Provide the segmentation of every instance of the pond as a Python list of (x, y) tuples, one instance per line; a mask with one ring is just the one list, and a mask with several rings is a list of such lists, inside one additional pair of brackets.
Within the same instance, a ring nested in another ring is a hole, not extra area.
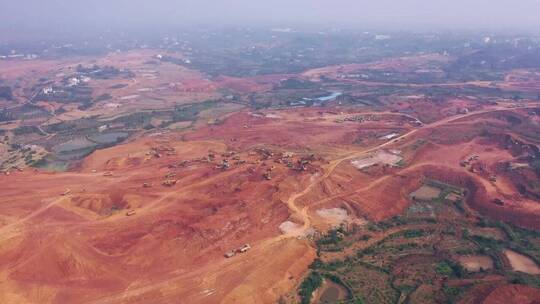
[(318, 101), (329, 101), (334, 99), (342, 95), (342, 93), (340, 92), (332, 92), (330, 95), (324, 96), (317, 98)]
[(129, 134), (125, 132), (111, 132), (113, 133), (109, 133), (94, 135), (89, 137), (90, 140), (99, 144), (106, 145), (113, 144), (123, 140), (123, 139), (127, 138)]
[(419, 189), (418, 189), (410, 194), (410, 197), (416, 200), (427, 201), (429, 201), (440, 196), (441, 190), (438, 188), (423, 184)]
[(83, 137), (79, 138), (78, 138), (67, 141), (54, 146), (52, 150), (57, 153), (71, 153), (71, 152), (85, 149), (94, 147), (95, 143), (92, 142)]
[(317, 291), (313, 303), (322, 304), (338, 303), (340, 301), (348, 299), (349, 294), (346, 288), (330, 280), (325, 279), (321, 287)]
[(332, 92), (328, 95), (327, 95), (315, 98), (304, 98), (301, 100), (296, 101), (291, 103), (290, 105), (293, 106), (298, 106), (311, 105), (318, 106), (327, 101), (331, 101), (340, 96), (344, 93), (340, 92)]
[(41, 161), (35, 166), (38, 168), (49, 171), (61, 171), (59, 172), (66, 171), (69, 167), (69, 161), (57, 159), (51, 156), (48, 156)]

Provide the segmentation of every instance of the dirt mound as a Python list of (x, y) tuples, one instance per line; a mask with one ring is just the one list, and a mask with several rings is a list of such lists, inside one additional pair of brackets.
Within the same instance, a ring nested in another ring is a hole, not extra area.
[(531, 287), (520, 285), (504, 285), (497, 288), (491, 292), (479, 303), (488, 304), (504, 304), (508, 303), (523, 304), (527, 304), (536, 303), (540, 302), (540, 290)]
[[(25, 259), (15, 262), (13, 267), (10, 272), (10, 278), (13, 280), (35, 284), (51, 285), (78, 286), (99, 286), (106, 289), (113, 288), (117, 288), (123, 285), (113, 273), (110, 264), (105, 261), (94, 252), (88, 248), (81, 248), (80, 244), (70, 238), (54, 236), (48, 236), (45, 240), (41, 240), (35, 236), (33, 239), (28, 238), (24, 240), (22, 246), (33, 246), (33, 255)], [(42, 243), (46, 242), (48, 243), (38, 246), (28, 244), (25, 245), (26, 242), (36, 242)], [(114, 270), (118, 272), (119, 268)]]
[[(80, 208), (87, 209), (99, 214), (103, 213), (103, 211), (109, 209), (109, 210), (113, 207), (113, 203), (111, 199), (108, 195), (96, 194), (84, 194), (80, 195), (70, 197), (71, 204)], [(114, 206), (117, 208), (123, 209), (125, 206), (119, 206), (115, 204)]]
[[(295, 239), (313, 230), (357, 218), (379, 221), (402, 213), (411, 205), (410, 193), (418, 188), (429, 178), (467, 189), (467, 202), (473, 208), (492, 217), (535, 228), (538, 213), (531, 205), (532, 200), (519, 196), (498, 163), (515, 161), (516, 154), (484, 135), (483, 141), (472, 140), (480, 133), (472, 122), (459, 121), (455, 130), (464, 132), (452, 135), (443, 123), (421, 127), (405, 126), (402, 119), (387, 119), (375, 112), (346, 122), (343, 118), (355, 115), (354, 109), (345, 114), (313, 108), (253, 112), (243, 111), (231, 115), (216, 125), (204, 125), (196, 130), (165, 133), (155, 132), (118, 146), (94, 152), (72, 171), (51, 173), (27, 171), (0, 176), (0, 183), (5, 186), (0, 201), (0, 262), (0, 278), (8, 278), (7, 292), (23, 297), (22, 302), (39, 302), (41, 298), (28, 288), (37, 284), (47, 290), (48, 300), (40, 302), (64, 302), (139, 303), (154, 299), (158, 302), (175, 302), (179, 297), (190, 303), (236, 302), (273, 302), (297, 286), (303, 273), (315, 257), (315, 251), (308, 241)], [(375, 165), (358, 170), (350, 162), (373, 155), (382, 157), (377, 162), (396, 164), (395, 152), (376, 153), (398, 150), (401, 161), (399, 166)], [(460, 166), (460, 161), (476, 153), (480, 159), (471, 169)], [(222, 255), (249, 243), (251, 250), (227, 258)], [(492, 202), (500, 193), (517, 202), (498, 205)], [(497, 170), (498, 182), (489, 181), (489, 173)], [(383, 136), (397, 131), (401, 136), (390, 139)], [(364, 121), (369, 115), (377, 115), (382, 120)], [(512, 125), (506, 117), (501, 126)], [(480, 173), (470, 172), (483, 167)], [(530, 153), (524, 148), (519, 153)]]
[[(0, 204), (3, 213), (7, 215), (5, 224), (2, 228), (0, 260), (12, 262), (0, 266), (0, 274), (7, 277), (14, 285), (10, 291), (26, 298), (31, 302), (39, 298), (34, 294), (25, 292), (25, 287), (37, 284), (45, 287), (59, 301), (74, 303), (122, 294), (128, 285), (139, 291), (137, 280), (141, 279), (153, 286), (147, 291), (141, 290), (142, 294), (161, 294), (161, 283), (173, 278), (177, 284), (193, 287), (189, 289), (178, 288), (173, 291), (174, 296), (183, 295), (199, 302), (198, 295), (205, 289), (219, 289), (220, 297), (235, 294), (246, 296), (234, 283), (226, 286), (213, 285), (200, 290), (193, 282), (193, 276), (221, 274), (223, 270), (215, 269), (207, 273), (203, 269), (224, 261), (223, 253), (248, 243), (257, 251), (257, 246), (269, 247), (264, 241), (281, 235), (278, 227), (291, 215), (283, 201), (301, 185), (308, 173), (296, 172), (282, 164), (272, 162), (272, 166), (255, 161), (260, 155), (251, 155), (250, 151), (230, 152), (222, 143), (210, 141), (179, 141), (173, 137), (157, 136), (98, 151), (88, 157), (77, 171), (52, 173), (22, 172), (0, 177), (19, 186), (5, 188), (10, 202), (22, 202), (18, 204)], [(299, 279), (300, 273), (311, 261), (310, 249), (305, 245), (286, 245), (281, 249), (280, 272), (271, 283), (260, 285), (262, 277), (258, 270), (270, 267), (275, 259), (261, 263), (265, 258), (264, 254), (252, 256), (243, 273), (254, 273), (249, 288), (263, 294), (277, 282), (289, 290), (293, 281), (280, 282), (289, 270)], [(300, 257), (306, 257), (301, 268), (294, 268), (291, 264)], [(240, 273), (231, 271), (231, 282), (240, 284)], [(225, 169), (215, 168), (227, 158), (231, 168)], [(167, 179), (175, 179), (175, 184), (168, 187), (161, 184)], [(271, 172), (272, 179), (263, 178), (264, 172)], [(267, 299), (276, 299), (279, 295), (270, 293)], [(239, 257), (229, 262), (236, 263), (244, 259)], [(131, 161), (142, 158), (143, 162)]]

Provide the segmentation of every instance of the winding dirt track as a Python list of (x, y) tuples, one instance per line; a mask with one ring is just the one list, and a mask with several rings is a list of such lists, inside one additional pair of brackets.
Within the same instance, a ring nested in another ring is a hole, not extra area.
[[(454, 116), (426, 125), (421, 128), (412, 130), (392, 140), (368, 149), (346, 153), (323, 167), (325, 173), (314, 180), (302, 190), (291, 195), (285, 203), (292, 215), (303, 221), (302, 227), (288, 233), (260, 241), (254, 245), (252, 250), (241, 258), (235, 259), (223, 259), (215, 263), (209, 264), (190, 272), (173, 274), (168, 278), (155, 282), (135, 282), (122, 292), (105, 296), (91, 303), (121, 303), (130, 298), (140, 296), (155, 290), (160, 290), (166, 293), (173, 288), (187, 288), (178, 286), (178, 282), (187, 280), (194, 282), (194, 286), (203, 290), (207, 280), (217, 279), (217, 275), (209, 275), (207, 274), (225, 273), (229, 271), (238, 271), (249, 264), (261, 262), (253, 258), (257, 256), (264, 256), (271, 252), (275, 252), (285, 244), (299, 244), (307, 245), (296, 239), (305, 234), (311, 227), (312, 221), (309, 214), (309, 206), (301, 207), (297, 206), (297, 200), (310, 192), (315, 187), (329, 177), (342, 162), (363, 156), (380, 149), (390, 146), (397, 140), (404, 140), (412, 136), (420, 130), (433, 128), (465, 118), (486, 113), (507, 110), (506, 106), (498, 105), (478, 111)], [(253, 275), (260, 277), (266, 275), (264, 271), (271, 271), (271, 266), (260, 266), (260, 271)], [(197, 301), (204, 301), (205, 294), (201, 294)], [(537, 107), (538, 103), (525, 105), (525, 107)], [(223, 302), (235, 302), (229, 296)], [(210, 181), (206, 181), (196, 186), (204, 185)], [(248, 293), (243, 289), (242, 295)]]
[[(341, 158), (334, 160), (328, 164), (324, 174), (306, 187), (303, 191), (296, 193), (290, 196), (286, 203), (289, 209), (292, 213), (303, 221), (303, 225), (301, 229), (298, 229), (289, 234), (283, 234), (271, 240), (276, 241), (292, 237), (298, 237), (304, 235), (311, 226), (311, 220), (308, 211), (309, 207), (307, 206), (301, 209), (296, 205), (296, 200), (310, 192), (316, 185), (322, 182), (331, 175), (334, 171), (342, 162), (363, 156), (365, 156), (370, 153), (389, 146), (393, 144), (394, 142), (404, 140), (420, 130), (434, 128), (465, 118), (477, 115), (499, 111), (508, 110), (508, 105), (499, 105), (486, 109), (453, 116), (446, 118), (430, 124), (427, 124), (423, 127), (419, 129), (414, 129), (398, 137), (377, 146), (365, 150), (353, 152), (345, 155)], [(531, 108), (538, 107), (539, 103), (530, 103), (522, 106), (522, 108)]]

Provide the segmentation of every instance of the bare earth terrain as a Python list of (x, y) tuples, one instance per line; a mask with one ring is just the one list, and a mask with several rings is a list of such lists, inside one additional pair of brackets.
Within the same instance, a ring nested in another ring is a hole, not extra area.
[[(15, 88), (2, 123), (0, 194), (0, 303), (282, 303), (298, 303), (308, 297), (315, 303), (361, 299), (366, 303), (534, 303), (539, 300), (540, 184), (538, 173), (540, 154), (540, 100), (533, 98), (515, 100), (482, 96), (482, 90), (495, 86), (503, 91), (539, 92), (536, 69), (514, 69), (499, 81), (448, 81), (436, 88), (454, 89), (473, 88), (480, 91), (434, 97), (424, 94), (430, 83), (388, 83), (352, 74), (389, 72), (402, 74), (443, 73), (440, 68), (456, 59), (436, 53), (383, 59), (369, 63), (325, 66), (296, 73), (247, 76), (211, 76), (177, 60), (187, 60), (179, 54), (171, 60), (166, 52), (154, 48), (63, 60), (0, 61), (0, 77)], [(295, 86), (321, 84), (327, 93), (341, 92), (327, 99), (313, 88), (303, 100), (283, 87), (289, 78)], [(372, 104), (354, 105), (352, 101), (375, 98), (365, 92), (390, 86), (411, 92), (392, 91)], [(310, 278), (320, 281), (316, 288), (306, 287)]]

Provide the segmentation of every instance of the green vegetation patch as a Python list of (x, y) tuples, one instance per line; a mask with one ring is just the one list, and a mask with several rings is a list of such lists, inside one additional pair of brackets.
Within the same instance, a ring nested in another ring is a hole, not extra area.
[(323, 280), (323, 278), (318, 272), (312, 271), (304, 280), (301, 284), (299, 288), (299, 292), (298, 293), (301, 298), (301, 303), (304, 304), (309, 304), (311, 301), (312, 296), (314, 291), (319, 288), (322, 284)]

